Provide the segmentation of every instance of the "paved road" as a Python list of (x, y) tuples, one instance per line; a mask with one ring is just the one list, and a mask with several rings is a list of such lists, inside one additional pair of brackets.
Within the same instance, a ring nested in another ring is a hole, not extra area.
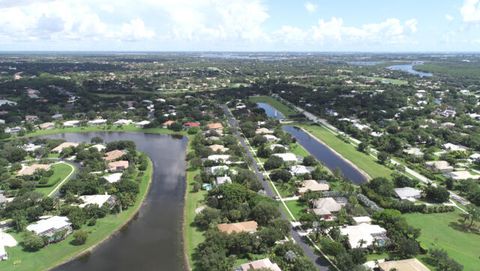
[[(277, 96), (281, 101), (292, 106), (299, 112), (305, 114), (306, 118), (315, 123), (318, 123), (324, 126), (335, 134), (341, 134), (347, 137), (353, 144), (353, 145), (357, 145), (361, 143), (361, 141), (350, 136), (344, 133), (335, 127), (330, 124), (327, 120), (320, 118), (309, 112), (293, 104), (278, 96)], [(432, 184), (433, 186), (437, 186), (430, 179), (401, 163), (393, 158), (392, 157), (391, 162), (394, 165), (400, 165), (404, 166), (406, 173), (416, 178), (420, 181), (426, 184)], [(453, 191), (449, 191), (451, 197), (456, 200), (462, 205), (466, 205), (470, 204), (470, 202)], [(369, 147), (370, 155), (376, 158), (379, 152), (375, 149)], [(465, 212), (461, 207), (455, 206), (464, 212)]]
[[(245, 139), (241, 134), (239, 130), (238, 122), (231, 113), (226, 105), (222, 105), (223, 110), (228, 119), (229, 124), (232, 129), (233, 134), (235, 135), (244, 149), (247, 155), (251, 162), (250, 164), (257, 177), (261, 181), (264, 190), (268, 196), (273, 198), (277, 195), (272, 190), (268, 183), (264, 178), (263, 173), (261, 172), (252, 152), (251, 151)], [(315, 264), (318, 269), (322, 271), (326, 271), (330, 270), (330, 265), (326, 259), (321, 256), (317, 255), (309, 244), (301, 237), (297, 231), (291, 228), (291, 235), (295, 241), (302, 249), (307, 257)], [(288, 220), (287, 215), (281, 208), (282, 217)]]

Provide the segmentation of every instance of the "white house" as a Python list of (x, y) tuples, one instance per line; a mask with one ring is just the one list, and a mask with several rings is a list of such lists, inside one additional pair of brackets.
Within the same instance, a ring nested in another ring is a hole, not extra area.
[(213, 154), (215, 155), (209, 155), (207, 158), (207, 160), (213, 161), (217, 163), (225, 163), (229, 162), (229, 160), (231, 156), (229, 155)]
[(223, 165), (219, 165), (221, 166), (214, 166), (210, 168), (210, 173), (215, 176), (221, 175), (225, 175), (228, 172), (229, 168), (230, 167)]
[(0, 229), (0, 261), (2, 260), (6, 260), (8, 259), (8, 255), (5, 249), (5, 247), (13, 247), (17, 245), (17, 241), (9, 234), (4, 232)]
[(273, 154), (273, 155), (278, 157), (282, 159), (284, 162), (288, 163), (293, 164), (298, 162), (298, 159), (296, 155), (292, 153), (276, 153), (278, 154)]
[(402, 199), (403, 200), (413, 200), (421, 198), (421, 190), (415, 188), (409, 187), (404, 187), (402, 188), (395, 188), (394, 191), (398, 198)]
[(116, 200), (115, 196), (106, 194), (102, 195), (84, 195), (79, 197), (79, 198), (83, 203), (79, 205), (80, 208), (84, 208), (86, 206), (90, 204), (98, 205), (100, 207), (104, 206), (106, 204), (110, 207), (114, 206), (116, 201)]
[(66, 127), (75, 127), (79, 126), (80, 122), (79, 120), (69, 120), (71, 121), (67, 121), (63, 122), (63, 126)]
[(124, 119), (120, 119), (116, 121), (112, 124), (117, 125), (128, 125), (132, 123), (133, 122), (132, 120)]
[(445, 173), (453, 171), (454, 168), (446, 161), (438, 160), (440, 161), (430, 161), (426, 162), (426, 166), (432, 170)]
[(107, 182), (111, 183), (115, 183), (119, 181), (120, 181), (121, 177), (122, 177), (123, 173), (119, 172), (120, 173), (115, 173), (103, 176), (103, 177)]
[(275, 142), (279, 140), (276, 136), (267, 134), (262, 136), (267, 139), (268, 142)]
[(442, 145), (445, 150), (450, 151), (459, 151), (464, 152), (468, 150), (468, 148), (464, 146), (451, 143), (446, 143)]
[(310, 169), (302, 165), (294, 165), (290, 167), (290, 173), (295, 176), (299, 176), (307, 174), (308, 174), (312, 171)]
[(221, 185), (226, 183), (230, 183), (232, 182), (230, 177), (228, 176), (219, 176), (221, 177), (216, 177), (216, 183), (217, 185)]
[(351, 226), (345, 226), (340, 228), (341, 235), (347, 236), (349, 244), (351, 248), (367, 248), (375, 244), (379, 246), (383, 246), (388, 238), (386, 236), (387, 231), (382, 227), (378, 225), (369, 224), (365, 223), (360, 224)]
[(95, 120), (91, 120), (87, 122), (90, 125), (102, 125), (107, 123), (107, 120), (105, 119), (93, 119)]
[(135, 127), (136, 126), (140, 128), (143, 128), (151, 123), (149, 122), (151, 121), (145, 120), (138, 122), (135, 123)]
[[(70, 222), (68, 218), (64, 216), (53, 216), (46, 219), (40, 220), (34, 223), (27, 226), (26, 229), (33, 232), (38, 235), (46, 238), (50, 242), (55, 242), (63, 239), (72, 232), (72, 227)], [(56, 232), (57, 233), (61, 232), (64, 231), (63, 236), (57, 236)]]

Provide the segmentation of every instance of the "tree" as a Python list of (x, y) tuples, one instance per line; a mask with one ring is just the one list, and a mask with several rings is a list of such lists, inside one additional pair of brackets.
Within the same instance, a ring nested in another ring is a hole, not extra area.
[(92, 138), (91, 141), (92, 144), (100, 144), (104, 142), (103, 138), (99, 137), (100, 136), (96, 136)]
[(358, 143), (357, 150), (361, 152), (366, 153), (368, 152), (368, 144), (364, 142), (361, 142), (359, 145)]
[(409, 238), (403, 238), (396, 240), (397, 252), (397, 253), (402, 259), (411, 258), (415, 256), (420, 253), (420, 248), (417, 241)]
[(315, 166), (319, 163), (318, 162), (315, 157), (314, 157), (310, 155), (306, 156), (303, 160), (303, 165), (308, 166)]
[(258, 135), (254, 136), (254, 137), (252, 141), (252, 145), (256, 147), (258, 147), (267, 143), (267, 139), (263, 136), (261, 135)]
[(394, 190), (394, 186), (392, 181), (388, 179), (382, 177), (378, 177), (373, 179), (369, 182), (366, 185), (376, 193), (382, 196), (387, 197), (393, 195)]
[(425, 198), (429, 201), (436, 203), (442, 203), (448, 201), (449, 197), (449, 192), (446, 188), (438, 186), (437, 187), (430, 185), (424, 189)]
[(382, 164), (387, 164), (390, 158), (389, 154), (386, 152), (381, 151), (381, 152), (378, 153), (377, 158), (379, 163)]
[(273, 171), (269, 175), (272, 180), (272, 181), (279, 182), (288, 182), (292, 177), (291, 173), (289, 171), (282, 169), (277, 169)]
[(273, 155), (265, 162), (264, 167), (267, 170), (277, 169), (283, 166), (283, 159), (280, 158), (280, 157)]
[(195, 216), (194, 222), (200, 229), (205, 230), (212, 224), (218, 223), (219, 222), (221, 218), (221, 214), (220, 210), (213, 208), (207, 207), (200, 212), (200, 213)]
[(252, 218), (256, 221), (261, 225), (264, 226), (268, 224), (271, 221), (279, 217), (280, 217), (280, 210), (279, 212), (278, 207), (275, 203), (268, 201), (260, 201), (252, 210)]
[(35, 234), (31, 233), (29, 233), (24, 239), (23, 243), (23, 247), (28, 251), (37, 251), (41, 248), (45, 246), (45, 242), (44, 242), (43, 238)]
[(76, 245), (83, 245), (86, 241), (88, 237), (88, 233), (86, 231), (82, 230), (77, 230), (73, 235), (74, 238), (73, 243)]

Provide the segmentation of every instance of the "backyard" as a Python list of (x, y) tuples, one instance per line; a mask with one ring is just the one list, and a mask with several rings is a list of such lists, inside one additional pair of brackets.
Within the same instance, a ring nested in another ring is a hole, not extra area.
[(480, 265), (480, 234), (471, 232), (462, 231), (460, 224), (458, 222), (460, 211), (454, 212), (430, 214), (414, 213), (403, 215), (407, 220), (408, 224), (421, 229), (421, 236), (418, 238), (422, 246), (427, 249), (432, 248), (440, 248), (446, 250), (451, 258), (464, 265), (466, 271), (473, 270), (477, 270)]

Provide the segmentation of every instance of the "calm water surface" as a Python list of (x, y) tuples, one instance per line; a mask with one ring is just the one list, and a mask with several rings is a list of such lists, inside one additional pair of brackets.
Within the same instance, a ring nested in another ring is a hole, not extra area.
[(47, 136), (49, 138), (61, 138), (68, 141), (81, 142), (90, 142), (91, 137), (101, 136), (106, 142), (120, 140), (131, 140), (135, 142), (138, 150), (146, 153), (151, 159), (154, 165), (154, 173), (150, 190), (137, 216), (117, 234), (97, 247), (92, 253), (58, 267), (54, 270), (82, 271), (101, 270), (129, 271), (152, 270), (179, 271), (186, 270), (183, 254), (182, 227), (185, 185), (185, 158), (186, 138), (176, 138), (172, 136), (135, 133), (101, 132), (70, 134), (63, 134)]
[(367, 181), (366, 177), (359, 171), (353, 166), (326, 146), (302, 130), (296, 127), (290, 126), (283, 126), (283, 130), (287, 132), (293, 136), (297, 141), (300, 144), (312, 155), (321, 162), (332, 171), (338, 169), (342, 172), (343, 176), (352, 182), (356, 184), (361, 184)]
[(259, 102), (258, 104), (257, 102), (257, 106), (265, 110), (266, 114), (268, 117), (280, 120), (281, 119), (285, 119), (285, 116), (279, 111), (275, 108), (270, 105), (271, 104), (263, 103)]
[(414, 67), (416, 65), (412, 64), (398, 64), (400, 65), (395, 65), (387, 67), (387, 69), (393, 70), (406, 72), (411, 74), (416, 75), (420, 77), (431, 77), (432, 75), (432, 73), (423, 72), (415, 70)]

